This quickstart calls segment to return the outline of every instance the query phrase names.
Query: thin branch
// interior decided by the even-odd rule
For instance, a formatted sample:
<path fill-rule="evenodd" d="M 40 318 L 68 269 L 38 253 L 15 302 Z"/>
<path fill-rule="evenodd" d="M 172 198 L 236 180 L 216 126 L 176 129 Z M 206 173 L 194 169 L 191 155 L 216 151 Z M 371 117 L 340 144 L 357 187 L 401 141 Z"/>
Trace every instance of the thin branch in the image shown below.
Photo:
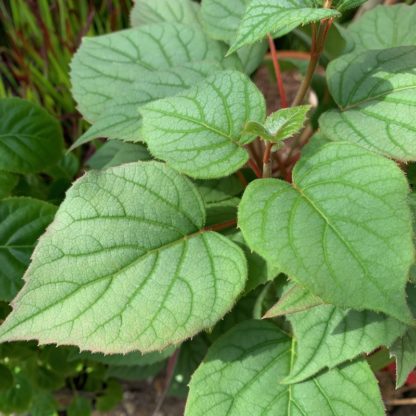
<path fill-rule="evenodd" d="M 259 168 L 257 164 L 253 159 L 249 159 L 248 163 L 247 161 L 249 167 L 252 169 L 255 174 L 257 178 L 261 178 L 262 177 L 262 173 Z"/>
<path fill-rule="evenodd" d="M 203 230 L 204 232 L 211 231 L 222 231 L 222 230 L 234 227 L 237 223 L 236 219 L 232 219 L 223 223 L 206 226 Z"/>
<path fill-rule="evenodd" d="M 286 94 L 283 83 L 282 75 L 280 65 L 278 59 L 277 53 L 273 38 L 269 33 L 268 35 L 269 46 L 270 50 L 273 64 L 277 83 L 282 108 L 287 108 L 288 104 Z"/>

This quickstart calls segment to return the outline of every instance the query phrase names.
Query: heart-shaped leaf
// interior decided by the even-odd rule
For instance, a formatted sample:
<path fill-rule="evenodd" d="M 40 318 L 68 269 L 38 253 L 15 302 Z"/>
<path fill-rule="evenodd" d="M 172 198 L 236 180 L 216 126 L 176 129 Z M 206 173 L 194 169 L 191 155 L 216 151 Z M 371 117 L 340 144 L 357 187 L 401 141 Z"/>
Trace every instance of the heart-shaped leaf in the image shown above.
<path fill-rule="evenodd" d="M 292 314 L 287 317 L 291 323 L 297 344 L 297 355 L 291 372 L 284 381 L 288 383 L 298 383 L 317 373 L 325 367 L 332 368 L 344 362 L 355 358 L 362 353 L 369 353 L 381 346 L 389 346 L 406 331 L 407 326 L 390 317 L 369 311 L 362 311 L 346 310 L 330 305 L 320 305 L 306 311 Z"/>
<path fill-rule="evenodd" d="M 339 415 L 358 416 L 384 416 L 384 408 L 375 378 L 366 362 L 357 362 L 339 369 L 328 371 L 303 383 L 288 385 L 279 383 L 290 371 L 294 351 L 290 338 L 272 323 L 263 321 L 246 321 L 236 326 L 216 341 L 210 348 L 206 357 L 191 379 L 190 392 L 185 411 L 185 416 L 239 416 L 243 415 L 258 416 L 318 415 L 325 416 Z"/>
<path fill-rule="evenodd" d="M 7 301 L 11 301 L 23 284 L 22 277 L 29 263 L 32 252 L 39 238 L 53 219 L 56 212 L 56 207 L 46 202 L 24 197 L 6 198 L 0 202 L 0 261 L 1 265 L 0 272 L 0 300 Z"/>
<path fill-rule="evenodd" d="M 366 50 L 377 49 L 384 49 L 401 46 L 410 46 L 416 44 L 416 31 L 411 29 L 416 19 L 416 7 L 405 4 L 396 4 L 387 6 L 379 5 L 368 11 L 357 20 L 348 26 L 347 34 L 349 39 L 351 39 L 356 49 L 362 49 Z"/>
<path fill-rule="evenodd" d="M 152 72 L 167 70 L 172 68 L 185 66 L 189 63 L 204 61 L 223 62 L 225 53 L 224 45 L 207 37 L 201 29 L 177 23 L 169 23 L 165 22 L 144 26 L 93 38 L 84 38 L 81 46 L 75 55 L 71 64 L 71 77 L 73 88 L 73 95 L 78 104 L 78 108 L 88 121 L 93 122 L 98 119 L 112 99 L 128 94 L 133 84 Z M 227 61 L 230 67 L 236 68 L 241 64 L 235 57 L 233 61 Z"/>
<path fill-rule="evenodd" d="M 191 182 L 163 164 L 152 162 L 138 162 L 104 170 L 89 172 L 74 184 L 58 211 L 54 221 L 40 241 L 25 277 L 26 284 L 14 302 L 14 309 L 0 328 L 0 341 L 37 339 L 42 343 L 72 344 L 94 352 L 122 353 L 134 350 L 152 351 L 176 344 L 211 326 L 229 310 L 244 287 L 247 276 L 247 264 L 241 249 L 222 235 L 214 232 L 204 232 L 205 211 L 201 197 Z"/>
<path fill-rule="evenodd" d="M 142 107 L 140 111 L 143 117 L 143 125 L 141 133 L 151 152 L 156 157 L 162 159 L 177 170 L 195 178 L 213 178 L 226 176 L 236 171 L 248 161 L 248 152 L 242 147 L 255 139 L 255 135 L 248 135 L 243 132 L 245 123 L 249 120 L 264 121 L 265 115 L 265 99 L 255 85 L 242 73 L 235 71 L 223 71 L 211 77 L 189 90 L 181 94 L 154 102 Z"/>
<path fill-rule="evenodd" d="M 278 179 L 256 180 L 247 187 L 239 208 L 239 225 L 249 246 L 267 259 L 280 266 L 281 270 L 326 302 L 342 307 L 380 311 L 410 323 L 413 319 L 406 303 L 405 290 L 409 269 L 414 259 L 410 211 L 406 201 L 408 187 L 405 177 L 395 163 L 352 144 L 344 143 L 331 143 L 323 146 L 310 156 L 301 158 L 293 172 L 293 186 Z"/>
<path fill-rule="evenodd" d="M 416 66 L 416 46 L 404 47 L 379 50 L 363 51 L 343 56 L 330 63 L 327 73 L 329 88 L 334 99 L 339 106 L 339 110 L 332 110 L 323 114 L 319 122 L 322 131 L 330 140 L 350 141 L 387 156 L 402 160 L 416 160 L 416 149 L 414 117 L 416 109 L 416 74 L 414 70 Z"/>
<path fill-rule="evenodd" d="M 46 168 L 54 164 L 62 157 L 63 147 L 63 141 L 62 132 L 59 123 L 43 109 L 32 103 L 18 98 L 6 98 L 0 100 L 0 171 L 16 173 L 33 173 L 40 172 Z"/>

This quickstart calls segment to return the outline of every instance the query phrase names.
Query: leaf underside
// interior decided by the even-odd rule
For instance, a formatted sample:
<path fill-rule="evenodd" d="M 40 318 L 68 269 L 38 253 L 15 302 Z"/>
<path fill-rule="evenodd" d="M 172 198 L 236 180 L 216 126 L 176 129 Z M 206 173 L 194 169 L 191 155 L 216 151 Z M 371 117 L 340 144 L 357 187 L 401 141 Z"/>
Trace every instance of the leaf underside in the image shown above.
<path fill-rule="evenodd" d="M 407 204 L 408 185 L 400 169 L 392 162 L 354 145 L 338 142 L 323 146 L 310 156 L 302 158 L 295 168 L 293 174 L 293 185 L 274 179 L 253 181 L 247 188 L 239 208 L 239 225 L 249 246 L 270 261 L 280 266 L 283 271 L 326 302 L 342 307 L 357 309 L 370 309 L 383 312 L 409 324 L 413 321 L 405 299 L 405 287 L 410 266 L 413 261 L 413 250 L 410 213 Z"/>
<path fill-rule="evenodd" d="M 71 344 L 94 352 L 123 353 L 134 350 L 153 351 L 178 343 L 203 329 L 211 326 L 229 310 L 244 287 L 247 274 L 246 260 L 240 248 L 221 235 L 213 232 L 202 232 L 205 220 L 205 212 L 201 198 L 193 184 L 162 164 L 154 162 L 137 162 L 99 172 L 92 171 L 76 182 L 69 191 L 52 224 L 37 246 L 32 262 L 25 276 L 26 284 L 14 302 L 14 309 L 0 329 L 0 341 L 37 339 L 42 343 Z"/>

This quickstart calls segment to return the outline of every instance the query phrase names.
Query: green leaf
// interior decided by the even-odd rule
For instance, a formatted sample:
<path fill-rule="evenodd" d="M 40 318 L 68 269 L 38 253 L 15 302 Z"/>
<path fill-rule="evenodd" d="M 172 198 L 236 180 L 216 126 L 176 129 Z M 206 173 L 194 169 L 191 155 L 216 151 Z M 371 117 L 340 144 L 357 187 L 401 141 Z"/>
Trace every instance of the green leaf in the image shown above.
<path fill-rule="evenodd" d="M 414 125 L 414 113 L 416 109 L 416 75 L 414 71 L 416 64 L 416 47 L 399 47 L 390 49 L 365 51 L 342 56 L 329 64 L 327 73 L 329 88 L 334 99 L 339 106 L 339 110 L 333 110 L 325 113 L 321 116 L 319 124 L 324 135 L 333 140 L 350 141 L 383 155 L 402 160 L 416 160 L 416 143 L 414 139 L 416 129 Z"/>
<path fill-rule="evenodd" d="M 312 106 L 307 105 L 281 109 L 268 116 L 263 126 L 256 123 L 248 122 L 246 126 L 246 131 L 259 135 L 264 139 L 274 142 L 282 141 L 291 137 L 300 132 L 306 121 L 306 116 Z"/>
<path fill-rule="evenodd" d="M 103 394 L 97 398 L 96 405 L 97 410 L 101 412 L 107 412 L 113 409 L 122 400 L 123 396 L 123 390 L 121 385 L 118 381 L 114 380 L 109 380 Z"/>
<path fill-rule="evenodd" d="M 240 246 L 245 253 L 248 265 L 248 276 L 245 291 L 246 294 L 260 285 L 273 280 L 279 275 L 280 269 L 263 258 L 249 248 L 241 232 L 237 231 L 230 235 L 229 238 L 234 242 Z"/>
<path fill-rule="evenodd" d="M 265 38 L 268 33 L 272 33 L 274 37 L 280 37 L 290 32 L 298 26 L 328 18 L 334 18 L 341 15 L 337 10 L 325 9 L 316 7 L 316 2 L 312 0 L 282 0 L 278 2 L 274 0 L 252 0 L 249 4 L 243 18 L 236 37 L 228 53 L 229 54 L 233 53 L 243 46 L 255 43 Z"/>
<path fill-rule="evenodd" d="M 84 38 L 81 46 L 75 55 L 71 65 L 71 77 L 73 88 L 73 94 L 78 104 L 78 108 L 87 120 L 91 122 L 97 120 L 112 100 L 128 93 L 134 83 L 150 73 L 184 66 L 188 63 L 204 61 L 223 62 L 225 53 L 224 45 L 207 37 L 200 29 L 180 24 L 160 23 L 126 30 L 107 35 L 90 38 Z M 235 59 L 227 62 L 232 68 L 239 65 L 239 61 Z"/>
<path fill-rule="evenodd" d="M 0 391 L 11 388 L 13 385 L 14 378 L 12 373 L 9 369 L 9 368 L 4 365 L 0 363 Z"/>
<path fill-rule="evenodd" d="M 93 353 L 86 351 L 79 353 L 75 352 L 69 356 L 69 360 L 87 360 L 102 363 L 107 365 L 122 366 L 144 366 L 153 364 L 158 362 L 163 361 L 174 353 L 176 346 L 170 347 L 160 352 L 153 352 L 145 354 L 136 351 L 125 354 L 116 354 L 106 355 L 99 353 Z"/>
<path fill-rule="evenodd" d="M 279 316 L 288 315 L 303 311 L 309 311 L 310 309 L 323 304 L 321 299 L 313 294 L 308 290 L 299 285 L 291 284 L 276 304 L 266 312 L 263 318 L 271 318 Z"/>
<path fill-rule="evenodd" d="M 357 50 L 362 49 L 366 50 L 373 49 L 384 49 L 401 46 L 410 46 L 416 44 L 416 32 L 413 30 L 409 30 L 415 22 L 416 16 L 416 7 L 404 4 L 396 4 L 398 5 L 386 6 L 380 5 L 368 11 L 356 21 L 349 26 L 347 32 L 348 38 L 352 40 Z"/>
<path fill-rule="evenodd" d="M 163 361 L 161 361 L 156 363 L 143 366 L 109 366 L 106 373 L 106 377 L 112 377 L 124 381 L 136 381 L 145 380 L 155 376 L 162 371 L 166 363 Z"/>
<path fill-rule="evenodd" d="M 389 346 L 406 331 L 406 326 L 394 319 L 381 314 L 368 311 L 343 310 L 331 305 L 320 305 L 306 311 L 292 314 L 288 317 L 293 329 L 294 335 L 297 341 L 297 352 L 295 362 L 291 372 L 284 382 L 297 383 L 304 380 L 317 373 L 324 368 L 332 368 L 346 361 L 354 359 L 362 353 L 369 353 L 381 346 Z"/>
<path fill-rule="evenodd" d="M 203 0 L 201 6 L 201 17 L 203 25 L 207 33 L 214 39 L 221 40 L 229 44 L 231 44 L 235 37 L 242 18 L 245 12 L 246 7 L 250 0 Z M 267 40 L 259 43 L 241 48 L 238 52 L 238 56 L 243 64 L 244 72 L 251 75 L 259 66 L 263 59 L 268 47 Z"/>
<path fill-rule="evenodd" d="M 58 405 L 55 400 L 53 396 L 50 392 L 41 391 L 37 391 L 33 398 L 30 410 L 30 416 L 58 416 Z"/>
<path fill-rule="evenodd" d="M 3 171 L 17 173 L 33 173 L 41 171 L 57 162 L 62 155 L 63 147 L 63 141 L 61 129 L 59 123 L 43 109 L 32 103 L 18 98 L 6 98 L 0 100 L 0 170 Z"/>
<path fill-rule="evenodd" d="M 199 16 L 199 10 L 200 6 L 196 2 L 189 0 L 136 0 L 130 14 L 131 25 L 135 27 L 155 23 L 165 22 L 180 23 L 188 25 L 200 27 Z"/>
<path fill-rule="evenodd" d="M 45 202 L 25 197 L 14 197 L 0 201 L 0 300 L 11 301 L 23 284 L 22 277 L 30 261 L 30 257 L 38 239 L 52 220 L 56 212 L 55 206 Z"/>
<path fill-rule="evenodd" d="M 402 387 L 406 381 L 409 374 L 415 368 L 416 364 L 416 329 L 412 328 L 409 328 L 404 335 L 400 338 L 391 346 L 390 351 L 392 355 L 396 358 L 396 388 Z"/>
<path fill-rule="evenodd" d="M 188 386 L 192 375 L 200 364 L 206 354 L 209 344 L 206 339 L 205 334 L 201 334 L 193 339 L 186 342 L 181 346 L 179 353 L 172 380 L 169 389 L 169 395 L 177 396 L 183 398 L 187 397 L 189 390 Z"/>
<path fill-rule="evenodd" d="M 82 396 L 76 396 L 71 403 L 67 410 L 67 412 L 68 416 L 90 416 L 92 413 L 92 405 L 90 401 L 86 398 Z"/>
<path fill-rule="evenodd" d="M 254 140 L 256 136 L 244 134 L 243 129 L 245 124 L 248 120 L 263 121 L 265 117 L 265 103 L 264 98 L 258 89 L 244 74 L 234 71 L 224 71 L 213 76 L 182 94 L 160 100 L 142 107 L 140 111 L 143 117 L 142 134 L 152 154 L 156 157 L 166 161 L 171 166 L 177 170 L 195 178 L 215 178 L 229 175 L 245 165 L 248 159 L 248 153 L 242 146 Z"/>
<path fill-rule="evenodd" d="M 312 106 L 306 105 L 282 109 L 275 112 L 268 116 L 264 125 L 268 132 L 274 137 L 274 141 L 281 141 L 291 137 L 300 132 L 306 122 L 307 114 Z"/>
<path fill-rule="evenodd" d="M 206 205 L 219 202 L 223 202 L 241 194 L 244 188 L 242 184 L 235 174 L 230 176 L 223 178 L 208 180 L 198 180 L 195 182 L 202 197 Z"/>
<path fill-rule="evenodd" d="M 0 340 L 37 339 L 42 343 L 72 344 L 94 352 L 123 353 L 135 350 L 154 351 L 176 344 L 211 326 L 229 310 L 244 287 L 247 275 L 246 261 L 240 248 L 218 233 L 204 231 L 205 212 L 202 200 L 195 187 L 190 181 L 164 165 L 156 162 L 138 162 L 102 171 L 91 171 L 73 185 L 59 209 L 54 221 L 38 245 L 31 264 L 26 274 L 26 284 L 14 302 L 14 309 L 0 329 Z"/>
<path fill-rule="evenodd" d="M 236 415 L 269 416 L 313 415 L 328 416 L 337 415 L 360 416 L 384 416 L 384 408 L 375 378 L 366 362 L 357 362 L 345 367 L 327 372 L 303 383 L 292 385 L 284 385 L 279 382 L 289 373 L 293 353 L 290 338 L 272 323 L 263 321 L 247 321 L 236 326 L 214 343 L 203 362 L 193 376 L 190 385 L 190 392 L 185 411 L 185 416 L 232 416 Z"/>
<path fill-rule="evenodd" d="M 6 172 L 0 171 L 0 199 L 2 199 L 7 196 L 9 196 L 14 187 L 17 185 L 19 179 L 18 175 L 8 172 Z"/>
<path fill-rule="evenodd" d="M 105 108 L 98 117 L 90 128 L 76 141 L 73 147 L 81 145 L 99 137 L 106 137 L 112 139 L 118 139 L 126 141 L 140 141 L 141 137 L 140 133 L 141 119 L 139 112 L 140 107 L 154 100 L 175 95 L 193 86 L 208 76 L 221 69 L 221 65 L 213 61 L 202 61 L 186 64 L 182 66 L 168 69 L 145 73 L 125 91 L 121 94 L 109 100 Z"/>
<path fill-rule="evenodd" d="M 404 175 L 394 162 L 347 143 L 331 143 L 322 147 L 311 156 L 301 158 L 293 172 L 293 186 L 280 180 L 273 179 L 253 181 L 247 188 L 239 208 L 239 225 L 249 246 L 270 261 L 280 266 L 282 271 L 326 302 L 342 307 L 358 309 L 370 309 L 383 312 L 405 322 L 413 322 L 405 297 L 405 287 L 410 266 L 413 261 L 413 245 L 411 239 L 411 219 L 406 199 L 408 188 Z"/>
<path fill-rule="evenodd" d="M 400 388 L 405 383 L 410 372 L 413 371 L 416 366 L 416 329 L 413 327 L 408 327 L 407 331 L 402 337 L 397 339 L 395 343 L 391 346 L 390 351 L 391 355 L 395 357 L 396 361 L 396 388 Z M 407 293 L 411 309 L 414 316 L 416 316 L 416 286 L 413 284 L 409 284 L 407 288 Z"/>
<path fill-rule="evenodd" d="M 342 13 L 348 10 L 359 7 L 361 5 L 367 1 L 368 0 L 336 0 L 334 1 L 333 2 L 333 7 Z"/>
<path fill-rule="evenodd" d="M 225 41 L 228 43 L 234 39 L 240 24 L 250 0 L 202 0 L 201 9 L 201 16 L 204 28 L 211 37 L 215 39 Z"/>
<path fill-rule="evenodd" d="M 58 162 L 58 163 L 47 170 L 46 173 L 51 176 L 55 179 L 65 179 L 71 181 L 75 177 L 78 172 L 80 167 L 80 163 L 77 157 L 72 153 L 65 153 L 62 158 Z"/>
<path fill-rule="evenodd" d="M 102 145 L 87 162 L 87 167 L 94 169 L 104 169 L 121 165 L 130 162 L 151 160 L 151 156 L 144 145 L 137 143 L 127 143 L 117 140 L 111 140 Z"/>
<path fill-rule="evenodd" d="M 15 413 L 13 412 L 20 413 L 27 411 L 30 405 L 32 397 L 32 388 L 30 382 L 25 378 L 23 374 L 17 374 L 16 377 L 15 384 L 11 388 L 4 390 L 0 390 L 0 411 L 6 414 Z"/>
<path fill-rule="evenodd" d="M 332 142 L 330 140 L 320 132 L 316 132 L 310 139 L 306 145 L 302 148 L 301 153 L 302 157 L 310 157 L 316 152 L 323 146 Z"/>

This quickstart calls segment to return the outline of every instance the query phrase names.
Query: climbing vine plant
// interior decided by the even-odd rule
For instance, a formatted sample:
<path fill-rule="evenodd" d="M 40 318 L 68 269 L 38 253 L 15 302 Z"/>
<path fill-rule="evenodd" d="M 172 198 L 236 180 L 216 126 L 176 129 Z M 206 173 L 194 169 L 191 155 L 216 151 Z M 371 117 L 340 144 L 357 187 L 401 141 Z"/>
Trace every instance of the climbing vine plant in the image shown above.
<path fill-rule="evenodd" d="M 137 0 L 131 15 L 132 29 L 84 40 L 71 63 L 72 92 L 81 113 L 92 125 L 73 147 L 104 137 L 118 146 L 115 158 L 86 173 L 72 185 L 45 234 L 40 239 L 24 277 L 25 283 L 13 302 L 13 310 L 0 328 L 0 341 L 37 340 L 42 344 L 73 345 L 84 351 L 109 355 L 134 352 L 165 356 L 203 343 L 203 352 L 193 368 L 185 414 L 189 416 L 208 415 L 320 415 L 379 416 L 385 412 L 375 376 L 368 363 L 368 356 L 381 346 L 397 358 L 397 386 L 401 386 L 416 363 L 413 272 L 414 255 L 412 217 L 414 199 L 406 174 L 416 159 L 415 123 L 416 97 L 416 37 L 403 22 L 415 15 L 415 5 L 376 6 L 347 27 L 338 24 L 343 15 L 360 6 L 363 0 L 203 0 L 201 4 L 186 0 Z M 291 104 L 285 90 L 275 40 L 287 35 L 311 39 L 307 65 L 298 64 L 304 75 Z M 268 46 L 276 75 L 281 108 L 271 114 L 260 91 L 250 77 L 263 62 Z M 325 69 L 324 92 L 316 90 L 318 105 L 310 106 L 307 98 Z M 339 43 L 336 53 L 328 45 L 332 35 Z"/>

